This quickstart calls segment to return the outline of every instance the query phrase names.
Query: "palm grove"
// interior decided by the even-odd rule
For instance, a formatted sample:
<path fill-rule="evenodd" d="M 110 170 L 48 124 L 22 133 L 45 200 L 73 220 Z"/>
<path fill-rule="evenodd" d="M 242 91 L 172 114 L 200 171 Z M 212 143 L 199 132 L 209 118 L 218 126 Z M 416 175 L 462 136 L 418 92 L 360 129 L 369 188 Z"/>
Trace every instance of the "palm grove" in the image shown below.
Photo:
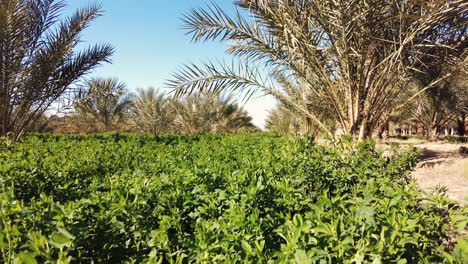
<path fill-rule="evenodd" d="M 42 0 L 0 0 L 0 136 L 9 136 L 17 138 L 24 132 L 33 130 L 67 132 L 141 131 L 155 133 L 185 132 L 190 133 L 217 132 L 233 132 L 255 129 L 246 111 L 239 107 L 231 98 L 212 93 L 201 93 L 178 100 L 173 99 L 152 89 L 138 91 L 135 95 L 129 93 L 126 85 L 115 79 L 98 78 L 87 80 L 82 84 L 83 78 L 100 64 L 109 62 L 114 49 L 108 44 L 92 46 L 80 51 L 76 51 L 76 46 L 79 42 L 80 33 L 95 19 L 101 15 L 101 6 L 93 5 L 77 11 L 69 18 L 60 19 L 66 1 Z M 50 115 L 52 109 L 61 113 L 58 115 Z"/>
<path fill-rule="evenodd" d="M 101 7 L 95 5 L 79 10 L 68 19 L 59 19 L 65 2 L 50 0 L 0 0 L 0 136 L 11 135 L 17 138 L 24 132 L 46 128 L 64 132 L 138 131 L 153 133 L 173 133 L 234 132 L 255 130 L 247 113 L 227 93 L 234 92 L 248 99 L 254 94 L 270 94 L 280 102 L 267 121 L 269 128 L 281 131 L 334 136 L 338 130 L 359 140 L 384 133 L 391 123 L 399 127 L 420 130 L 426 135 L 433 138 L 446 127 L 456 127 L 460 135 L 464 134 L 468 106 L 467 87 L 467 40 L 468 2 L 460 0 L 437 0 L 353 1 L 279 0 L 275 1 L 255 0 L 235 1 L 236 13 L 230 16 L 215 4 L 189 11 L 183 19 L 185 27 L 195 42 L 206 41 L 220 41 L 229 44 L 227 52 L 233 56 L 232 62 L 207 62 L 202 65 L 185 65 L 167 82 L 176 97 L 163 94 L 154 89 L 139 90 L 133 95 L 119 80 L 98 78 L 85 81 L 85 85 L 79 85 L 85 76 L 102 63 L 109 62 L 114 49 L 109 45 L 96 45 L 80 51 L 75 50 L 80 34 L 95 18 L 101 15 Z M 69 100 L 72 111 L 66 115 L 50 116 L 49 110 L 59 108 Z"/>

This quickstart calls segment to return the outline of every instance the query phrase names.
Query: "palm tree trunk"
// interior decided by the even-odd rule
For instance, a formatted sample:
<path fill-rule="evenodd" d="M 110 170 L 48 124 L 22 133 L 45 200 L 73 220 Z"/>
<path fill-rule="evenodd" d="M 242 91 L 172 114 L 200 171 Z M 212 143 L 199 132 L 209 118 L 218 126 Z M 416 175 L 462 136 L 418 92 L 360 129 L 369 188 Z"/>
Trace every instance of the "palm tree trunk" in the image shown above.
<path fill-rule="evenodd" d="M 428 137 L 429 135 L 429 140 L 432 141 L 433 141 L 437 140 L 438 136 L 438 128 L 433 126 L 433 127 L 430 128 L 429 134 Z"/>
<path fill-rule="evenodd" d="M 377 136 L 378 138 L 383 140 L 386 141 L 388 140 L 389 132 L 389 123 L 388 118 L 385 118 L 383 122 L 382 122 L 378 128 Z"/>
<path fill-rule="evenodd" d="M 395 134 L 397 137 L 401 137 L 402 135 L 402 129 L 398 126 L 395 130 Z"/>
<path fill-rule="evenodd" d="M 368 121 L 367 119 L 363 119 L 363 123 L 362 121 L 359 131 L 358 141 L 363 141 L 367 138 L 369 134 L 369 130 Z"/>
<path fill-rule="evenodd" d="M 1 99 L 0 106 L 0 137 L 2 136 L 6 136 L 8 133 L 10 129 L 9 125 L 10 123 L 10 119 L 8 114 L 9 110 L 9 97 L 6 90 L 7 88 L 5 84 L 0 84 L 1 93 L 0 101 Z M 3 77 L 1 82 L 4 82 Z"/>
<path fill-rule="evenodd" d="M 465 125 L 466 115 L 465 113 L 461 113 L 458 117 L 457 122 L 457 131 L 459 136 L 464 136 L 466 132 L 465 129 Z"/>
<path fill-rule="evenodd" d="M 425 130 L 424 126 L 422 122 L 418 122 L 417 125 L 417 135 L 422 137 L 425 136 Z"/>
<path fill-rule="evenodd" d="M 1 118 L 0 123 L 0 137 L 5 136 L 6 136 L 7 132 L 8 132 L 7 125 L 8 122 L 7 117 L 8 119 L 7 114 L 6 108 L 3 104 L 0 109 L 0 114 Z"/>

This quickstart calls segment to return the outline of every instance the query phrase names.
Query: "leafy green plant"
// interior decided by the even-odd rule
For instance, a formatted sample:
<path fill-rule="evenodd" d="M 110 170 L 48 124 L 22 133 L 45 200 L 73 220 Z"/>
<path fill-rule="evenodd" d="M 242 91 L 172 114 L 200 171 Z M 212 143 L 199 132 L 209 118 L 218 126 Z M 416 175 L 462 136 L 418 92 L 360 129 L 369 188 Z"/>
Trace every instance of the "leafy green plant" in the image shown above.
<path fill-rule="evenodd" d="M 376 150 L 373 142 L 364 142 L 357 145 L 347 139 L 330 146 L 311 144 L 308 139 L 299 140 L 272 134 L 258 133 L 233 135 L 162 136 L 129 134 L 64 135 L 36 134 L 0 149 L 0 207 L 0 248 L 4 262 L 40 263 L 44 262 L 151 263 L 225 262 L 269 263 L 462 263 L 466 254 L 465 240 L 455 240 L 466 231 L 468 216 L 466 209 L 453 204 L 438 194 L 425 198 L 408 175 L 416 161 L 416 152 L 396 153 L 392 159 L 386 159 Z"/>
<path fill-rule="evenodd" d="M 468 137 L 460 136 L 445 136 L 443 139 L 450 143 L 468 143 Z"/>

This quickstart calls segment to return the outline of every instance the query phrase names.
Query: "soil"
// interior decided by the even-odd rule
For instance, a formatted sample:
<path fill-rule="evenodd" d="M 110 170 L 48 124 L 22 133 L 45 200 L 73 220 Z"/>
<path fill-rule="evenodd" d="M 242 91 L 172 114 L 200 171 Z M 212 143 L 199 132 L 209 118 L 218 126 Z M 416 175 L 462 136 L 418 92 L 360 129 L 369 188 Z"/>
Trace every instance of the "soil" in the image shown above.
<path fill-rule="evenodd" d="M 468 206 L 468 144 L 456 144 L 433 142 L 429 142 L 421 140 L 411 139 L 413 140 L 394 140 L 388 143 L 398 143 L 401 149 L 406 149 L 410 147 L 415 147 L 421 150 L 418 164 L 412 173 L 412 175 L 417 181 L 419 187 L 426 193 L 434 193 L 437 186 L 445 186 L 447 190 L 446 194 L 451 200 L 455 201 L 464 206 Z M 392 156 L 389 144 L 379 144 L 378 147 L 384 151 L 384 155 Z"/>
<path fill-rule="evenodd" d="M 458 202 L 462 205 L 468 205 L 468 144 L 454 144 L 432 143 L 420 143 L 422 144 L 413 145 L 422 151 L 419 157 L 420 161 L 412 174 L 416 179 L 420 188 L 426 192 L 433 192 L 437 185 L 444 185 L 447 189 L 447 196 L 451 199 Z"/>

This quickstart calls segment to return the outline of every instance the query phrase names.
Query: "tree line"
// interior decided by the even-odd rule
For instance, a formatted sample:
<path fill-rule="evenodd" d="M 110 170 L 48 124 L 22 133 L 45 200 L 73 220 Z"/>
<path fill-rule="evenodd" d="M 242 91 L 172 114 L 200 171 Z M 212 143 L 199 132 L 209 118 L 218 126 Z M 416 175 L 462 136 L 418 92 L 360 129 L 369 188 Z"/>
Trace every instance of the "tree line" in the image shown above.
<path fill-rule="evenodd" d="M 212 133 L 235 133 L 253 131 L 258 130 L 252 123 L 252 117 L 230 97 L 208 92 L 198 93 L 178 99 L 161 92 L 154 88 L 139 89 L 134 93 L 130 92 L 124 83 L 115 78 L 106 79 L 102 78 L 95 78 L 88 80 L 75 97 L 73 103 L 66 113 L 58 115 L 45 116 L 31 129 L 34 131 L 64 133 L 90 133 L 123 131 L 128 132 L 140 132 L 156 134 L 182 133 L 187 134 Z"/>
<path fill-rule="evenodd" d="M 232 16 L 215 4 L 210 6 L 189 11 L 184 18 L 184 25 L 194 42 L 219 41 L 228 44 L 227 52 L 233 56 L 233 62 L 206 62 L 201 65 L 187 65 L 174 75 L 170 84 L 179 95 L 188 94 L 195 90 L 218 90 L 243 92 L 247 94 L 258 92 L 270 94 L 280 102 L 280 106 L 272 114 L 268 122 L 273 125 L 286 122 L 281 116 L 290 116 L 290 126 L 302 127 L 308 132 L 325 134 L 333 137 L 337 134 L 347 134 L 361 140 L 376 134 L 381 134 L 393 119 L 400 126 L 413 120 L 422 125 L 428 134 L 433 135 L 454 120 L 459 119 L 460 132 L 466 117 L 466 91 L 468 3 L 463 0 L 427 0 L 423 1 L 405 0 L 390 1 L 282 0 L 273 1 L 255 0 L 235 1 L 236 11 Z"/>
<path fill-rule="evenodd" d="M 10 136 L 17 139 L 26 131 L 46 131 L 70 133 L 118 131 L 138 131 L 152 133 L 231 133 L 247 130 L 255 130 L 251 116 L 230 97 L 211 92 L 201 92 L 175 100 L 153 89 L 140 90 L 134 95 L 130 94 L 126 86 L 116 79 L 97 78 L 86 81 L 85 87 L 77 87 L 77 83 L 99 65 L 110 62 L 114 49 L 110 44 L 95 45 L 77 52 L 76 46 L 79 42 L 82 31 L 90 25 L 93 20 L 102 15 L 102 7 L 98 5 L 91 5 L 76 11 L 70 18 L 60 19 L 67 1 L 47 0 L 0 0 L 0 136 Z M 61 113 L 54 116 L 52 109 Z"/>
<path fill-rule="evenodd" d="M 380 126 L 376 128 L 372 132 L 373 136 L 379 138 L 383 139 L 389 136 L 414 136 L 425 137 L 431 140 L 435 140 L 440 136 L 464 136 L 468 127 L 468 78 L 466 65 L 458 65 L 456 69 L 449 69 L 452 76 L 434 87 L 418 93 L 421 89 L 421 85 L 415 80 L 408 84 L 408 90 L 401 94 L 401 100 L 408 100 L 412 95 L 417 94 L 412 100 L 408 102 L 404 108 L 388 116 L 382 121 Z M 271 111 L 266 121 L 266 128 L 283 133 L 318 135 L 321 130 L 315 125 L 305 116 L 295 112 L 284 104 L 279 104 L 276 108 Z M 329 115 L 323 118 L 328 126 L 333 127 L 334 119 Z M 327 114 L 326 109 L 322 109 L 322 113 Z M 318 109 L 319 105 L 317 102 L 314 108 Z"/>
<path fill-rule="evenodd" d="M 126 115 L 111 115 L 128 104 L 105 91 L 92 91 L 106 86 L 89 83 L 89 94 L 77 93 L 73 88 L 75 84 L 100 64 L 109 62 L 114 48 L 108 44 L 96 45 L 80 51 L 75 50 L 82 31 L 95 19 L 101 15 L 101 5 L 91 5 L 77 11 L 69 18 L 60 19 L 66 1 L 50 0 L 1 0 L 0 8 L 0 136 L 11 135 L 17 138 L 24 132 L 32 129 L 50 108 L 68 100 L 80 101 L 73 104 L 80 122 L 96 125 L 92 131 L 107 131 L 119 119 L 150 120 L 153 112 L 162 115 L 152 120 L 158 124 L 166 120 L 168 125 L 160 128 L 154 123 L 139 128 L 151 132 L 162 130 L 172 132 L 170 126 L 189 131 L 224 131 L 223 125 L 211 125 L 209 120 L 220 120 L 216 114 L 196 115 L 203 107 L 189 106 L 215 99 L 212 94 L 235 92 L 249 98 L 256 93 L 269 94 L 276 98 L 279 105 L 268 120 L 269 127 L 283 125 L 303 133 L 333 136 L 348 134 L 359 140 L 388 133 L 390 125 L 401 131 L 421 131 L 433 139 L 442 130 L 455 125 L 459 134 L 464 134 L 467 111 L 466 83 L 467 67 L 468 3 L 463 0 L 371 0 L 367 1 L 305 0 L 243 0 L 234 2 L 236 12 L 232 15 L 227 13 L 215 3 L 188 11 L 183 19 L 184 27 L 196 42 L 213 40 L 228 43 L 227 53 L 233 56 L 232 62 L 207 62 L 200 65 L 191 64 L 181 67 L 167 83 L 178 99 L 166 102 L 164 96 L 151 91 L 140 91 L 140 96 L 161 98 L 157 106 L 148 107 L 149 114 L 136 111 L 136 106 L 149 105 L 146 101 L 137 99 Z M 235 120 L 246 120 L 245 111 L 226 102 L 219 107 L 220 112 L 237 112 Z M 101 117 L 97 115 L 100 107 L 108 108 Z M 204 129 L 193 129 L 183 122 L 194 124 Z M 165 107 L 180 110 L 165 114 Z M 99 100 L 91 102 L 91 91 Z M 98 82 L 118 82 L 114 80 L 94 80 Z"/>

